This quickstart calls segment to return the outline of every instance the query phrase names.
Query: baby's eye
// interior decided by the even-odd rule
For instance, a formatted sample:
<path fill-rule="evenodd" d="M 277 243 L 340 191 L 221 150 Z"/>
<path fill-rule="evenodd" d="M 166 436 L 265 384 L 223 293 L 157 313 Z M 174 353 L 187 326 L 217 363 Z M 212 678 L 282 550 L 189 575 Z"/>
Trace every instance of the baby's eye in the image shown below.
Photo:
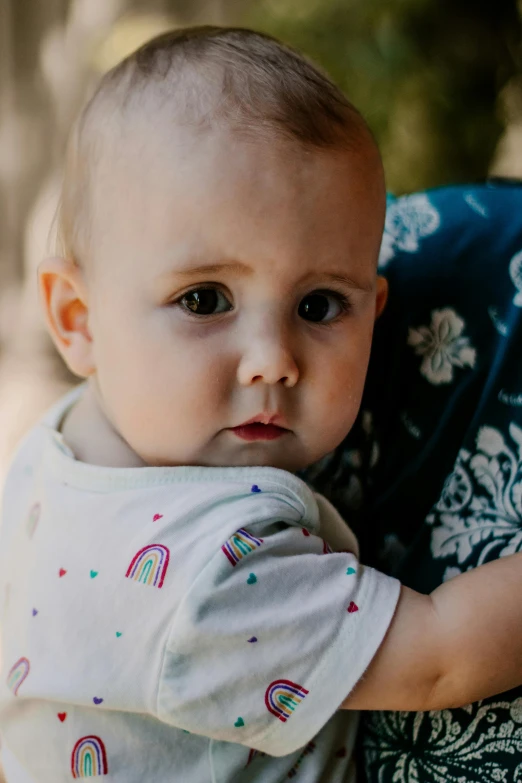
<path fill-rule="evenodd" d="M 302 299 L 298 308 L 298 314 L 305 320 L 313 322 L 325 322 L 332 321 L 342 313 L 349 309 L 349 303 L 345 296 L 336 292 L 325 292 L 317 291 L 309 294 Z"/>
<path fill-rule="evenodd" d="M 198 288 L 190 291 L 185 294 L 178 300 L 182 307 L 189 310 L 193 313 L 199 315 L 210 315 L 218 313 L 226 312 L 232 309 L 232 305 L 221 291 L 215 288 Z"/>

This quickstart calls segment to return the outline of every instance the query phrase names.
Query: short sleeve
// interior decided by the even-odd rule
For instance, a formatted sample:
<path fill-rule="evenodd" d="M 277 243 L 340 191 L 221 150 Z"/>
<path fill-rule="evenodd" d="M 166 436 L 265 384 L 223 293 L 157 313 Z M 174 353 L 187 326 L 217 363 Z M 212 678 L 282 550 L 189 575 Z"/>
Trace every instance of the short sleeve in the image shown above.
<path fill-rule="evenodd" d="M 174 619 L 167 644 L 158 690 L 158 717 L 171 725 L 215 739 L 243 744 L 274 756 L 289 754 L 312 739 L 339 707 L 361 677 L 381 643 L 392 618 L 400 590 L 398 581 L 358 564 L 354 553 L 332 551 L 327 543 L 304 528 L 280 522 L 265 522 L 237 530 L 211 559 L 188 591 Z"/>

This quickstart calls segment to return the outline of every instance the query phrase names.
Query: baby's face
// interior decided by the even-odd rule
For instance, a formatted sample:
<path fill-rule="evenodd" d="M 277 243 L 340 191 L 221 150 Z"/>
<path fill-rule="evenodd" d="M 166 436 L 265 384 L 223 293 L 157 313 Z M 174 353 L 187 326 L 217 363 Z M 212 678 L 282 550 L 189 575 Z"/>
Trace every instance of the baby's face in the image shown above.
<path fill-rule="evenodd" d="M 242 141 L 225 130 L 212 132 L 195 141 L 187 131 L 170 128 L 168 136 L 115 157 L 94 189 L 97 206 L 94 217 L 95 255 L 89 281 L 89 320 L 97 394 L 104 413 L 130 446 L 147 464 L 228 466 L 267 465 L 295 471 L 315 461 L 335 447 L 350 430 L 358 410 L 366 372 L 375 317 L 385 300 L 385 286 L 375 273 L 384 207 L 382 175 L 375 151 L 356 153 L 304 150 L 291 142 Z M 167 144 L 171 154 L 158 153 Z"/>

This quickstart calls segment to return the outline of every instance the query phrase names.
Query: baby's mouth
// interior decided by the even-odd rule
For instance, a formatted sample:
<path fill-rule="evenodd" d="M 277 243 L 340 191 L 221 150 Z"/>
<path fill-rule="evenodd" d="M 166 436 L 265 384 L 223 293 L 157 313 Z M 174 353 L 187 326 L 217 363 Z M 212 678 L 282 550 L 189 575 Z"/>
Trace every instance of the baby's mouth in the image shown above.
<path fill-rule="evenodd" d="M 246 441 L 267 440 L 274 440 L 289 432 L 290 431 L 286 429 L 273 424 L 264 424 L 257 422 L 249 424 L 242 425 L 230 429 L 236 436 Z"/>

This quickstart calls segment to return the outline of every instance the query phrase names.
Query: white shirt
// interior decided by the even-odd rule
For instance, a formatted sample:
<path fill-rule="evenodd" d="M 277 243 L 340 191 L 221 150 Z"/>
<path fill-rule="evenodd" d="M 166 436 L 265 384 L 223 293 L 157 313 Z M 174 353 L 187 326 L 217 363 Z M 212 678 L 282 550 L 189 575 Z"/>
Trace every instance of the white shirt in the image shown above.
<path fill-rule="evenodd" d="M 338 708 L 365 671 L 387 631 L 399 596 L 399 582 L 357 563 L 355 539 L 332 506 L 289 472 L 263 467 L 231 468 L 177 467 L 107 468 L 76 462 L 56 427 L 81 392 L 80 388 L 59 401 L 25 439 L 14 458 L 5 486 L 0 544 L 0 581 L 3 673 L 0 678 L 0 720 L 3 763 L 8 783 L 60 783 L 75 777 L 105 776 L 116 783 L 233 783 L 284 781 L 298 775 L 301 782 L 352 780 L 352 752 L 358 715 Z"/>

